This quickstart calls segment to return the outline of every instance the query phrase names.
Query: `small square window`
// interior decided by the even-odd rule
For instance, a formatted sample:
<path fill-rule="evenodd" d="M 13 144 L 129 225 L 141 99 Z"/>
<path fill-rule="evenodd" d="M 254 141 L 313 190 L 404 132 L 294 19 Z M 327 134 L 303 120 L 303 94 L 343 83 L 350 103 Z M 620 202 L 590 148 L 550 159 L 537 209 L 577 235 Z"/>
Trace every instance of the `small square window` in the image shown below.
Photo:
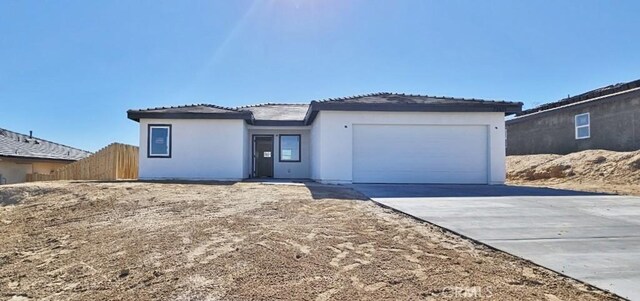
<path fill-rule="evenodd" d="M 149 125 L 148 130 L 148 157 L 171 158 L 171 125 Z"/>
<path fill-rule="evenodd" d="M 577 135 L 578 139 L 589 138 L 590 134 L 590 130 L 588 126 L 586 127 L 581 127 L 577 128 Z"/>
<path fill-rule="evenodd" d="M 590 115 L 589 113 L 585 113 L 583 114 L 579 114 L 575 116 L 575 138 L 578 139 L 585 139 L 590 138 Z"/>
<path fill-rule="evenodd" d="M 582 114 L 576 116 L 576 126 L 582 126 L 589 125 L 589 114 Z"/>
<path fill-rule="evenodd" d="M 280 152 L 279 161 L 284 162 L 301 162 L 300 155 L 300 145 L 301 135 L 280 135 Z"/>

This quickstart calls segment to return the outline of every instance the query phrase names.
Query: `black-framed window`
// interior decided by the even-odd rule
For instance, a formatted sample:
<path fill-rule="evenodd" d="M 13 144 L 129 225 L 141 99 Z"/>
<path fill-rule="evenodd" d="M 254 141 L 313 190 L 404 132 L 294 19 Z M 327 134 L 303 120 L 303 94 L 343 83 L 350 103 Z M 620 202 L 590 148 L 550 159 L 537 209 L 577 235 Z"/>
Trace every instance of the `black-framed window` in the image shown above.
<path fill-rule="evenodd" d="M 172 140 L 171 133 L 171 125 L 167 124 L 148 124 L 148 140 L 147 157 L 152 158 L 171 158 L 171 144 Z"/>
<path fill-rule="evenodd" d="M 279 136 L 279 162 L 301 162 L 301 135 L 295 135 L 285 134 Z"/>

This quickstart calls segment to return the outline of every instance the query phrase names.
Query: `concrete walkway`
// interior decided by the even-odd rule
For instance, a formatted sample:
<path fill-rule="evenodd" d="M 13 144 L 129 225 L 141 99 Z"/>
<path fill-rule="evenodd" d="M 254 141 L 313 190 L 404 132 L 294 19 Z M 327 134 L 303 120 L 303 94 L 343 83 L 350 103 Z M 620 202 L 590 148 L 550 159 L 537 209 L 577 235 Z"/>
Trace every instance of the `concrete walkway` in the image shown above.
<path fill-rule="evenodd" d="M 603 195 L 562 190 L 509 186 L 465 185 L 406 185 L 358 184 L 353 187 L 379 203 L 467 236 L 502 250 L 633 300 L 640 300 L 640 197 Z"/>

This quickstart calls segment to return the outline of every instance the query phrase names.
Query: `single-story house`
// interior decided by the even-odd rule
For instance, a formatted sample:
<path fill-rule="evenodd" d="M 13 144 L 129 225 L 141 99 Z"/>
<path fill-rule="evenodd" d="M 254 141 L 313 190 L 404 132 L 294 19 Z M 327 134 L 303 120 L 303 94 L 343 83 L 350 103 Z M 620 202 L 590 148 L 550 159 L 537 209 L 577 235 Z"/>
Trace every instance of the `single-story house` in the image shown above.
<path fill-rule="evenodd" d="M 91 153 L 86 151 L 34 137 L 31 132 L 27 135 L 14 132 L 0 128 L 0 184 L 9 184 L 25 182 L 28 174 L 38 173 L 41 174 L 48 174 L 61 167 L 91 155 Z"/>
<path fill-rule="evenodd" d="M 603 149 L 617 151 L 632 151 L 640 149 L 640 80 L 612 85 L 594 90 L 517 113 L 515 118 L 506 121 L 507 135 L 507 155 L 541 154 L 545 153 L 564 154 L 590 149 Z"/>
<path fill-rule="evenodd" d="M 464 183 L 500 184 L 505 181 L 505 137 L 504 126 L 505 114 L 514 114 L 521 110 L 522 103 L 387 93 L 376 93 L 367 95 L 317 101 L 312 101 L 308 104 L 265 104 L 232 108 L 203 104 L 135 110 L 128 110 L 128 118 L 140 124 L 140 148 L 139 179 L 239 180 L 249 178 L 311 179 L 324 183 Z"/>

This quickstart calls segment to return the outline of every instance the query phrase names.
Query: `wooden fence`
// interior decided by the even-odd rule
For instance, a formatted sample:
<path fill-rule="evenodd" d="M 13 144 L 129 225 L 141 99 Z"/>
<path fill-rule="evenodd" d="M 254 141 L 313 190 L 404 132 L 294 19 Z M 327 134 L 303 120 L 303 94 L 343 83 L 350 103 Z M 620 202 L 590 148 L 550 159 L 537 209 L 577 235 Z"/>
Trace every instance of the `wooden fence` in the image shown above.
<path fill-rule="evenodd" d="M 138 175 L 138 147 L 119 143 L 113 143 L 88 157 L 67 165 L 56 170 L 50 174 L 27 174 L 27 182 L 38 181 L 67 180 L 106 180 L 129 179 L 137 179 Z"/>

